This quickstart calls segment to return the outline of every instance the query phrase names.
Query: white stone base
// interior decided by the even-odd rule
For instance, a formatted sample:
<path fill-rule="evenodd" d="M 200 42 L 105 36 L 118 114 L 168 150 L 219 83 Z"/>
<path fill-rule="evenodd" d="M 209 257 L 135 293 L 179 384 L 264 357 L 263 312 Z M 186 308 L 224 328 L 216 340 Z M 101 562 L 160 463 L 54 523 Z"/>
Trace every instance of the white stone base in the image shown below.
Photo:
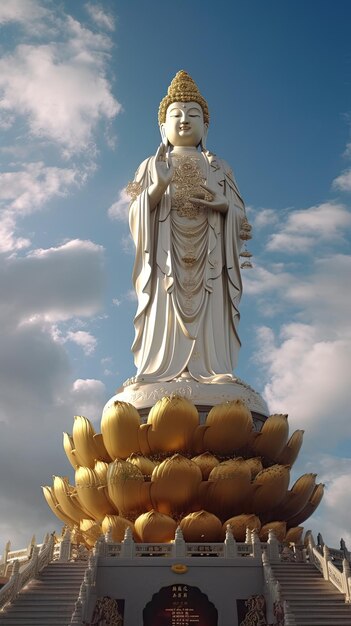
<path fill-rule="evenodd" d="M 268 407 L 262 397 L 252 388 L 246 383 L 239 379 L 233 379 L 233 382 L 205 384 L 197 382 L 193 379 L 181 377 L 168 382 L 140 383 L 125 384 L 107 403 L 104 410 L 116 401 L 121 401 L 128 402 L 140 411 L 151 408 L 162 397 L 174 394 L 184 397 L 190 400 L 199 407 L 210 407 L 220 403 L 241 398 L 250 410 L 261 415 L 265 416 L 269 415 Z"/>

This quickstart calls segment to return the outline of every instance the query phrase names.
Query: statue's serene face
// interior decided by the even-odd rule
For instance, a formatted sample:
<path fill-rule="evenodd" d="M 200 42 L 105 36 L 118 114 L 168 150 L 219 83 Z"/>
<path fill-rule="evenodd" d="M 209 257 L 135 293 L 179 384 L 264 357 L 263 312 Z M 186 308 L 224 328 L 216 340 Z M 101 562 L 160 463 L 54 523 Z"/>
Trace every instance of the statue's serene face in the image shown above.
<path fill-rule="evenodd" d="M 204 122 L 202 107 L 197 102 L 175 102 L 168 106 L 166 114 L 166 121 L 162 125 L 162 129 L 170 144 L 174 146 L 191 146 L 195 147 L 199 145 L 205 133 L 206 126 Z"/>

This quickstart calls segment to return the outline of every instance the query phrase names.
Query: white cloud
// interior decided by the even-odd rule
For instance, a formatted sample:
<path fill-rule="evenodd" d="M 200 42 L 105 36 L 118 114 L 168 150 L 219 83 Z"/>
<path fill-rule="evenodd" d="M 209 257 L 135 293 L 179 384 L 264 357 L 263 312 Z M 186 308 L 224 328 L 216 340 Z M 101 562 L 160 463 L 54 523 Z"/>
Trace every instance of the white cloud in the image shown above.
<path fill-rule="evenodd" d="M 315 260 L 312 274 L 294 279 L 287 284 L 281 295 L 286 301 L 300 307 L 302 317 L 307 321 L 317 323 L 321 335 L 333 337 L 350 337 L 351 290 L 347 288 L 351 274 L 351 256 L 338 254 Z"/>
<path fill-rule="evenodd" d="M 278 233 L 274 233 L 268 240 L 267 251 L 278 251 L 281 253 L 289 253 L 310 252 L 315 245 L 324 242 L 333 242 L 342 239 L 345 230 L 351 226 L 351 214 L 344 205 L 335 203 L 324 203 L 304 210 L 295 211 L 289 214 L 287 220 L 281 227 Z"/>
<path fill-rule="evenodd" d="M 258 332 L 259 355 L 258 360 L 266 369 L 268 381 L 264 389 L 264 395 L 271 412 L 288 412 L 294 428 L 302 428 L 307 430 L 306 436 L 309 441 L 319 445 L 332 446 L 342 437 L 351 437 L 351 430 L 349 418 L 349 408 L 351 400 L 351 391 L 349 382 L 351 343 L 349 339 L 331 339 L 320 336 L 319 329 L 308 324 L 290 323 L 282 327 L 277 339 L 272 330 L 265 327 L 260 328 Z M 339 418 L 333 421 L 333 429 L 330 429 L 330 421 L 335 415 Z"/>
<path fill-rule="evenodd" d="M 101 306 L 103 287 L 103 248 L 89 241 L 73 240 L 55 248 L 36 250 L 24 257 L 15 257 L 5 260 L 0 269 L 0 289 L 2 296 L 0 304 L 0 317 L 3 325 L 8 324 L 30 323 L 40 320 L 51 323 L 81 315 L 88 316 L 97 312 Z"/>
<path fill-rule="evenodd" d="M 108 210 L 108 214 L 111 219 L 126 222 L 128 222 L 128 213 L 130 201 L 130 197 L 127 193 L 126 188 L 123 188 L 119 193 L 117 201 L 112 204 Z"/>
<path fill-rule="evenodd" d="M 129 255 L 134 255 L 135 253 L 135 247 L 133 239 L 130 233 L 121 237 L 121 245 L 123 252 Z"/>
<path fill-rule="evenodd" d="M 93 131 L 100 120 L 110 120 L 120 111 L 120 105 L 113 97 L 103 71 L 90 59 L 91 51 L 80 50 L 80 56 L 71 54 L 67 59 L 67 48 L 52 44 L 38 46 L 20 45 L 13 54 L 0 59 L 0 88 L 2 92 L 0 108 L 6 112 L 10 110 L 27 118 L 30 131 L 33 136 L 50 140 L 63 147 L 67 155 L 88 150 L 93 138 Z"/>
<path fill-rule="evenodd" d="M 333 188 L 338 190 L 341 191 L 347 191 L 345 192 L 351 191 L 351 168 L 347 170 L 346 170 L 340 175 L 336 178 L 334 179 L 332 184 Z"/>
<path fill-rule="evenodd" d="M 42 161 L 24 164 L 21 169 L 0 173 L 0 206 L 2 213 L 0 220 L 0 252 L 10 252 L 27 247 L 30 243 L 30 239 L 16 236 L 17 222 L 18 218 L 32 213 L 40 209 L 54 197 L 65 196 L 73 185 L 78 185 L 83 176 L 79 171 L 72 168 L 63 168 L 45 165 Z"/>
<path fill-rule="evenodd" d="M 252 273 L 247 272 L 243 277 L 244 288 L 245 294 L 252 295 L 269 295 L 270 299 L 272 292 L 286 289 L 290 283 L 294 282 L 294 277 L 283 269 L 285 268 L 280 265 L 273 266 L 272 271 L 257 265 L 256 264 Z"/>
<path fill-rule="evenodd" d="M 110 31 L 114 31 L 115 27 L 114 19 L 112 15 L 107 13 L 102 7 L 101 5 L 97 4 L 88 3 L 85 5 L 89 14 L 94 21 L 97 25 Z"/>
<path fill-rule="evenodd" d="M 71 168 L 48 167 L 42 162 L 26 163 L 21 170 L 8 172 L 0 173 L 0 203 L 9 210 L 22 214 L 27 214 L 32 212 L 39 208 L 53 197 L 65 195 L 70 185 L 78 182 L 78 172 Z"/>
<path fill-rule="evenodd" d="M 90 332 L 86 331 L 79 330 L 77 331 L 69 331 L 66 337 L 66 341 L 70 341 L 74 343 L 82 348 L 84 352 L 84 354 L 88 356 L 93 354 L 96 348 L 97 344 L 97 340 Z"/>
<path fill-rule="evenodd" d="M 261 229 L 273 224 L 276 224 L 279 220 L 278 214 L 276 210 L 272 209 L 260 209 L 255 211 L 253 219 L 253 224 L 254 228 Z"/>
<path fill-rule="evenodd" d="M 114 306 L 119 307 L 124 302 L 135 302 L 137 299 L 136 293 L 134 289 L 132 289 L 122 294 L 117 298 L 117 297 L 113 298 L 112 303 Z"/>
<path fill-rule="evenodd" d="M 78 379 L 74 382 L 72 395 L 75 405 L 79 408 L 79 412 L 89 419 L 96 421 L 100 420 L 102 409 L 107 400 L 106 395 L 106 389 L 102 381 L 94 379 Z"/>
<path fill-rule="evenodd" d="M 350 513 L 351 505 L 351 493 L 349 488 L 350 476 L 350 458 L 335 457 L 328 454 L 314 455 L 306 468 L 306 471 L 318 471 L 318 482 L 325 484 L 325 492 L 321 503 L 316 512 L 311 519 L 305 522 L 304 526 L 313 530 L 315 538 L 318 532 L 321 532 L 324 540 L 328 546 L 338 548 L 341 536 L 346 542 L 350 550 L 351 548 Z"/>
<path fill-rule="evenodd" d="M 26 25 L 30 22 L 43 18 L 48 14 L 48 11 L 35 0 L 2 0 L 0 4 L 0 24 L 4 24 L 8 22 L 19 22 Z"/>
<path fill-rule="evenodd" d="M 0 219 L 0 252 L 14 252 L 30 246 L 30 239 L 22 237 L 18 237 L 15 233 L 16 229 L 16 223 L 15 216 L 10 212 L 4 211 Z"/>

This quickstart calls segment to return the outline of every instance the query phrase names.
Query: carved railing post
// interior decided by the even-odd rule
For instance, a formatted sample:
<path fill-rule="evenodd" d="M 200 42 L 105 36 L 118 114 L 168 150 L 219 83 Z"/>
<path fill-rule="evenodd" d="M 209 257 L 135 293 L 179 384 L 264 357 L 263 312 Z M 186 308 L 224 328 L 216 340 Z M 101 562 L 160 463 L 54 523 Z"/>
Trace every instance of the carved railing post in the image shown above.
<path fill-rule="evenodd" d="M 105 536 L 105 543 L 108 544 L 113 544 L 114 542 L 112 535 L 112 527 L 113 526 L 109 525 L 108 529 L 104 536 Z"/>
<path fill-rule="evenodd" d="M 6 571 L 7 564 L 8 560 L 8 555 L 11 549 L 11 542 L 9 541 L 5 544 L 2 560 L 0 564 L 0 574 L 5 575 Z"/>
<path fill-rule="evenodd" d="M 230 526 L 229 523 L 226 527 L 226 534 L 224 544 L 224 554 L 226 558 L 236 558 L 238 555 L 237 545 Z"/>
<path fill-rule="evenodd" d="M 124 558 L 133 558 L 135 555 L 135 543 L 133 539 L 131 527 L 127 527 L 125 531 L 124 539 L 123 539 L 121 547 L 121 557 Z"/>
<path fill-rule="evenodd" d="M 106 545 L 105 536 L 101 535 L 97 540 L 94 547 L 94 554 L 98 557 L 102 557 L 106 556 Z"/>
<path fill-rule="evenodd" d="M 328 564 L 330 560 L 330 554 L 329 549 L 324 543 L 323 548 L 323 572 L 323 576 L 325 580 L 329 580 L 329 573 Z"/>
<path fill-rule="evenodd" d="M 173 545 L 172 556 L 177 557 L 185 557 L 187 553 L 186 543 L 185 543 L 182 531 L 180 527 L 178 526 L 175 533 L 175 537 Z"/>
<path fill-rule="evenodd" d="M 12 592 L 10 600 L 11 600 L 16 597 L 16 596 L 19 591 L 20 587 L 20 574 L 19 572 L 20 564 L 18 560 L 15 560 L 13 564 L 11 579 L 13 582 Z"/>
<path fill-rule="evenodd" d="M 258 534 L 257 529 L 253 529 L 251 533 L 251 539 L 253 548 L 252 552 L 252 556 L 261 558 L 262 552 L 261 543 Z"/>
<path fill-rule="evenodd" d="M 342 564 L 343 566 L 343 584 L 345 596 L 345 600 L 348 604 L 349 603 L 351 602 L 351 591 L 350 582 L 351 580 L 350 575 L 351 577 L 350 567 L 349 563 L 345 557 Z"/>
<path fill-rule="evenodd" d="M 267 544 L 268 554 L 270 562 L 277 562 L 280 560 L 279 549 L 279 544 L 275 535 L 273 531 L 269 530 L 268 536 L 268 540 Z"/>
<path fill-rule="evenodd" d="M 68 527 L 66 527 L 62 540 L 60 544 L 59 559 L 59 561 L 64 562 L 68 562 L 70 558 L 71 550 L 71 533 Z"/>
<path fill-rule="evenodd" d="M 249 527 L 246 527 L 246 531 L 245 542 L 247 544 L 251 544 L 251 531 Z"/>
<path fill-rule="evenodd" d="M 28 559 L 30 559 L 32 555 L 34 547 L 36 547 L 36 539 L 35 535 L 33 535 L 27 547 L 27 553 Z"/>
<path fill-rule="evenodd" d="M 32 555 L 31 559 L 33 563 L 33 577 L 35 578 L 38 576 L 39 572 L 39 547 L 35 546 L 33 549 Z"/>

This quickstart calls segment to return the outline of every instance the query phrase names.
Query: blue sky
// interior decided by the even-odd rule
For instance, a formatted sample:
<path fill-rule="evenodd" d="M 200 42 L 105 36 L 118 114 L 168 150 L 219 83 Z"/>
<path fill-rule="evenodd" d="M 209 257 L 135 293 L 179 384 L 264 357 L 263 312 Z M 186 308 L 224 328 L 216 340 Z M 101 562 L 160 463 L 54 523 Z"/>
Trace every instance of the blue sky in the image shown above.
<path fill-rule="evenodd" d="M 324 503 L 307 526 L 323 533 L 335 546 L 342 535 L 351 545 L 350 446 L 350 241 L 351 147 L 350 124 L 351 47 L 349 33 L 351 6 L 348 0 L 309 2 L 258 1 L 211 3 L 203 0 L 103 2 L 24 0 L 0 1 L 0 125 L 1 131 L 0 216 L 0 280 L 2 296 L 0 334 L 1 450 L 0 537 L 21 547 L 35 531 L 39 538 L 57 525 L 42 499 L 40 484 L 50 484 L 52 474 L 65 475 L 70 472 L 62 447 L 62 431 L 72 432 L 73 415 L 83 413 L 98 427 L 103 404 L 134 371 L 131 353 L 135 301 L 131 288 L 133 254 L 127 223 L 127 204 L 124 189 L 140 162 L 155 151 L 159 142 L 157 107 L 175 73 L 183 68 L 192 75 L 209 104 L 211 122 L 207 146 L 232 165 L 255 232 L 249 247 L 254 254 L 254 269 L 245 272 L 240 331 L 243 344 L 237 374 L 265 395 L 272 412 L 289 413 L 290 429 L 305 428 L 305 440 L 296 472 L 316 472 L 327 487 Z"/>

